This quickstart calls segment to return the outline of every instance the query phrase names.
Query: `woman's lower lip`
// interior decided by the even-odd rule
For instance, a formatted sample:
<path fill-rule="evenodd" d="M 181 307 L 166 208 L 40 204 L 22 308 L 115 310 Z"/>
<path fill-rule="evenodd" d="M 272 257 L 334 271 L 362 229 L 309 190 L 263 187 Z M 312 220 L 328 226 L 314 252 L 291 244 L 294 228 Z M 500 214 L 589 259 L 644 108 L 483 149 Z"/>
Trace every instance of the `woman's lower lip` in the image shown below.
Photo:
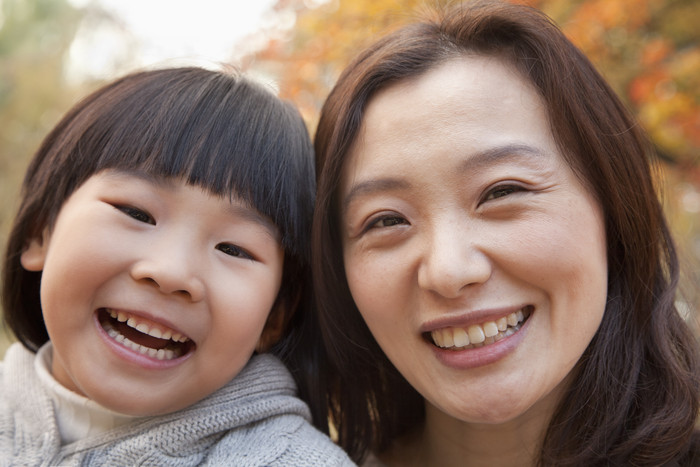
<path fill-rule="evenodd" d="M 95 315 L 95 325 L 100 337 L 110 350 L 114 354 L 121 360 L 125 361 L 130 364 L 135 365 L 150 370 L 163 370 L 175 367 L 182 363 L 190 357 L 193 352 L 189 352 L 179 357 L 169 360 L 159 360 L 140 353 L 126 347 L 116 341 L 111 337 L 106 332 Z"/>
<path fill-rule="evenodd" d="M 495 363 L 505 357 L 516 349 L 526 335 L 531 319 L 527 319 L 517 332 L 505 338 L 491 344 L 482 347 L 459 350 L 441 348 L 435 345 L 430 344 L 437 358 L 442 364 L 455 369 L 468 369 L 480 367 Z"/>

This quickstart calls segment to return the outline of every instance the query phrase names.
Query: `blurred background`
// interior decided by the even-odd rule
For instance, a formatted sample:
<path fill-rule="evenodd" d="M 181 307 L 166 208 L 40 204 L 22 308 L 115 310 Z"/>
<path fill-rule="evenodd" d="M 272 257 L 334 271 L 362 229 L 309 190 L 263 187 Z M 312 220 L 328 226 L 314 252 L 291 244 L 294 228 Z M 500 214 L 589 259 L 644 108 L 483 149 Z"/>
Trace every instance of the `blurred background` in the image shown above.
<path fill-rule="evenodd" d="M 3 252 L 8 231 L 18 203 L 20 185 L 26 165 L 44 136 L 76 101 L 105 82 L 136 69 L 190 64 L 218 68 L 220 63 L 229 63 L 260 79 L 299 107 L 313 135 L 322 102 L 345 64 L 376 36 L 409 22 L 436 4 L 450 3 L 445 0 L 123 0 L 0 0 L 0 246 Z M 528 0 L 519 2 L 538 7 L 553 17 L 567 35 L 588 55 L 649 132 L 660 154 L 659 184 L 664 205 L 679 246 L 683 276 L 678 302 L 682 313 L 696 330 L 700 304 L 700 2 L 696 0 Z M 0 332 L 0 357 L 11 339 L 3 328 Z"/>

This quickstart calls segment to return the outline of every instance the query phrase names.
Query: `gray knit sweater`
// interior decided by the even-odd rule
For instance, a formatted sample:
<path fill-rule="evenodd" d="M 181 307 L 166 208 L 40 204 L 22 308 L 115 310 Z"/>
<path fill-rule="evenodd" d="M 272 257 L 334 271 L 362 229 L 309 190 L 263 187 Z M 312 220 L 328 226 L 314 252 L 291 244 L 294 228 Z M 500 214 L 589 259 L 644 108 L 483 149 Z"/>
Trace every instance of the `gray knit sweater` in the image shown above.
<path fill-rule="evenodd" d="M 51 400 L 38 379 L 33 363 L 35 356 L 19 344 L 14 344 L 6 353 L 4 362 L 0 363 L 0 466 L 54 466 L 58 465 L 163 466 L 219 465 L 242 466 L 349 466 L 354 465 L 339 447 L 308 423 L 309 415 L 307 406 L 295 396 L 295 386 L 290 374 L 279 360 L 269 355 L 255 356 L 239 375 L 225 387 L 189 408 L 166 415 L 140 419 L 102 434 L 61 446 Z"/>

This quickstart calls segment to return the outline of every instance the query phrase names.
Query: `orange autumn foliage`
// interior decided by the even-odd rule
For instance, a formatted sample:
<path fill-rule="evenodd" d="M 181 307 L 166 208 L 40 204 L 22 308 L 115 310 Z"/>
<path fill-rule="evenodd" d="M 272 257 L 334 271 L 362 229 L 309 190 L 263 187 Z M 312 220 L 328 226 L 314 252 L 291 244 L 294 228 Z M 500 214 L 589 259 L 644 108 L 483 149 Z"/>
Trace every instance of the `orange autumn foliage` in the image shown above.
<path fill-rule="evenodd" d="M 686 0 L 511 0 L 539 8 L 552 16 L 569 38 L 585 52 L 637 114 L 666 158 L 696 171 L 700 165 L 700 31 L 700 2 Z M 286 37 L 273 39 L 255 59 L 254 65 L 277 75 L 280 95 L 297 103 L 312 129 L 324 98 L 342 69 L 356 53 L 379 35 L 411 21 L 431 7 L 431 3 L 421 0 L 278 0 L 275 10 L 296 15 L 295 26 Z M 435 4 L 446 3 L 442 0 L 436 0 Z"/>

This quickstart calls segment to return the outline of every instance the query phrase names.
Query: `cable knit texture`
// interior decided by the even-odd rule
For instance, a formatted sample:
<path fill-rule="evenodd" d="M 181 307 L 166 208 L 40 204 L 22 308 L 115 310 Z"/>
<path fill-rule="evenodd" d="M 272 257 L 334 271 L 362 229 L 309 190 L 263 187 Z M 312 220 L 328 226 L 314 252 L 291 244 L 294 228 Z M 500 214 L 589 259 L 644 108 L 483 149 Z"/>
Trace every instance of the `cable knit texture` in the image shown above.
<path fill-rule="evenodd" d="M 354 465 L 340 448 L 310 424 L 308 407 L 295 396 L 296 389 L 293 379 L 282 363 L 271 355 L 255 356 L 238 376 L 222 389 L 188 408 L 167 415 L 145 418 L 98 435 L 61 446 L 51 400 L 38 379 L 33 363 L 35 355 L 19 344 L 12 344 L 0 366 L 0 466 L 72 466 L 79 465 L 102 466 L 182 466 L 205 465 L 260 466 L 348 466 Z"/>

